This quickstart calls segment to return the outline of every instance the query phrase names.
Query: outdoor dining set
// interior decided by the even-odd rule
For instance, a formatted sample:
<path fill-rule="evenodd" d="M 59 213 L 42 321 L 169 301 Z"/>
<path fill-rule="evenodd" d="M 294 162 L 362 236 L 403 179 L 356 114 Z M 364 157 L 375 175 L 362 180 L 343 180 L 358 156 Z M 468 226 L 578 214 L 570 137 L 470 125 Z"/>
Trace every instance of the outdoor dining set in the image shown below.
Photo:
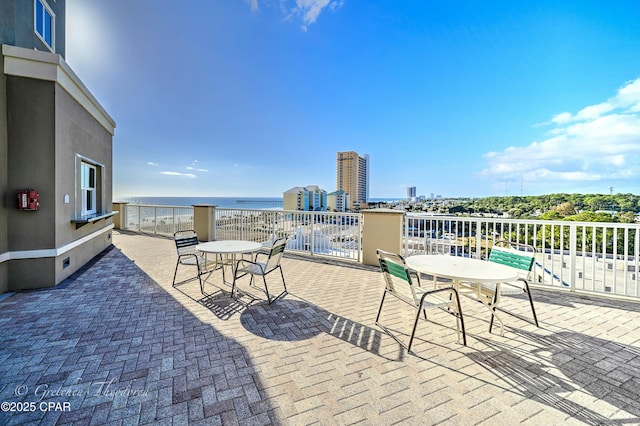
<path fill-rule="evenodd" d="M 439 255 L 415 255 L 404 258 L 400 255 L 378 250 L 378 258 L 386 284 L 376 319 L 376 324 L 383 328 L 380 322 L 380 318 L 386 295 L 392 295 L 415 308 L 416 314 L 407 349 L 410 353 L 421 311 L 427 319 L 426 309 L 431 308 L 440 308 L 456 317 L 458 335 L 466 346 L 466 337 L 463 313 L 460 295 L 467 295 L 482 303 L 490 311 L 489 333 L 493 329 L 494 320 L 499 321 L 501 335 L 504 335 L 504 325 L 498 313 L 502 295 L 525 294 L 530 304 L 534 325 L 539 326 L 529 286 L 529 276 L 535 261 L 535 249 L 531 246 L 503 241 L 497 241 L 491 250 L 488 261 L 459 256 Z M 433 286 L 422 286 L 420 275 L 432 277 Z"/>
<path fill-rule="evenodd" d="M 504 336 L 504 324 L 499 312 L 515 315 L 499 306 L 503 295 L 525 294 L 530 306 L 533 324 L 539 326 L 529 285 L 530 274 L 534 266 L 536 250 L 531 246 L 502 240 L 494 243 L 486 260 L 460 256 L 437 254 L 417 254 L 408 257 L 378 249 L 377 256 L 385 285 L 375 321 L 376 325 L 395 338 L 391 330 L 383 325 L 382 316 L 386 297 L 392 296 L 412 307 L 415 313 L 408 345 L 396 339 L 410 353 L 421 313 L 427 321 L 427 309 L 438 308 L 455 317 L 458 341 L 467 344 L 461 295 L 465 295 L 482 303 L 490 313 L 489 326 L 490 334 L 496 321 L 500 324 L 500 334 Z M 269 305 L 288 293 L 281 262 L 287 243 L 286 236 L 264 243 L 240 240 L 220 240 L 200 243 L 195 230 L 176 231 L 174 238 L 178 255 L 172 283 L 174 287 L 198 278 L 201 293 L 206 295 L 205 286 L 213 273 L 220 270 L 222 275 L 222 283 L 231 286 L 231 298 L 238 299 L 238 281 L 245 276 L 250 276 L 249 285 L 264 292 Z M 267 275 L 277 270 L 280 272 L 282 291 L 275 296 L 267 281 Z M 176 282 L 179 266 L 196 267 L 197 275 L 181 282 Z M 255 277 L 262 278 L 262 288 L 253 282 Z"/>
<path fill-rule="evenodd" d="M 237 280 L 247 275 L 251 277 L 250 285 L 253 285 L 254 276 L 262 277 L 265 292 L 269 305 L 287 292 L 285 280 L 280 263 L 286 246 L 286 238 L 280 238 L 267 245 L 252 241 L 236 240 L 220 240 L 200 243 L 195 231 L 191 230 L 176 231 L 174 236 L 178 257 L 174 274 L 173 287 L 183 282 L 176 283 L 177 272 L 180 265 L 195 266 L 202 294 L 205 294 L 205 283 L 209 276 L 218 269 L 222 271 L 223 283 L 228 284 L 225 269 L 230 268 L 232 273 L 231 290 L 232 298 L 237 296 Z M 282 280 L 283 291 L 275 297 L 270 297 L 266 276 L 279 269 Z"/>

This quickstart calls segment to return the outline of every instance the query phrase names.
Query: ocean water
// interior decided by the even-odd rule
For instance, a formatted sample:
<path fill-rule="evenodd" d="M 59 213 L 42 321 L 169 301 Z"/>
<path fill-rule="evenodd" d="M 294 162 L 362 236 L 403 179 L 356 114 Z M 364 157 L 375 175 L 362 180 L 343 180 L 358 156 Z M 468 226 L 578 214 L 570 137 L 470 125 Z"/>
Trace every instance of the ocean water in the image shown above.
<path fill-rule="evenodd" d="M 126 202 L 133 204 L 157 205 L 176 206 L 191 206 L 195 204 L 212 204 L 222 208 L 232 208 L 262 210 L 268 209 L 277 210 L 283 209 L 283 199 L 280 197 L 123 197 L 113 201 Z M 391 198 L 375 198 L 370 200 L 371 202 L 396 201 L 401 199 Z"/>
<path fill-rule="evenodd" d="M 131 204 L 157 205 L 174 206 L 189 206 L 203 204 L 211 204 L 223 208 L 254 209 L 254 210 L 277 209 L 282 209 L 283 205 L 283 199 L 278 197 L 183 197 L 127 197 L 114 200 L 119 201 L 127 202 Z"/>

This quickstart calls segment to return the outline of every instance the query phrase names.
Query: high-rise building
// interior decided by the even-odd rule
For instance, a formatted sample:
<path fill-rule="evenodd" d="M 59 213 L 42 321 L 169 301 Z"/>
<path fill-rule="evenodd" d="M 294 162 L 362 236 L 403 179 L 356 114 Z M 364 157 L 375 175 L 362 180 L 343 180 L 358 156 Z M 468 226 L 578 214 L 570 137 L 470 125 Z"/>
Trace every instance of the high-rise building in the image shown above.
<path fill-rule="evenodd" d="M 283 193 L 283 210 L 289 210 L 318 211 L 327 211 L 327 192 L 316 185 L 309 185 L 305 187 L 295 187 Z"/>
<path fill-rule="evenodd" d="M 407 197 L 408 199 L 412 199 L 416 198 L 416 187 L 414 186 L 407 188 Z"/>
<path fill-rule="evenodd" d="M 327 194 L 327 202 L 328 210 L 333 211 L 345 212 L 348 208 L 350 204 L 349 200 L 350 200 L 349 194 L 342 190 L 338 190 L 331 193 Z"/>
<path fill-rule="evenodd" d="M 369 172 L 370 168 L 369 159 L 369 155 L 360 156 L 359 154 L 353 151 L 347 152 L 337 152 L 337 163 L 336 184 L 337 190 L 342 190 L 349 194 L 350 198 L 350 209 L 354 210 L 362 204 L 368 202 L 369 196 Z"/>

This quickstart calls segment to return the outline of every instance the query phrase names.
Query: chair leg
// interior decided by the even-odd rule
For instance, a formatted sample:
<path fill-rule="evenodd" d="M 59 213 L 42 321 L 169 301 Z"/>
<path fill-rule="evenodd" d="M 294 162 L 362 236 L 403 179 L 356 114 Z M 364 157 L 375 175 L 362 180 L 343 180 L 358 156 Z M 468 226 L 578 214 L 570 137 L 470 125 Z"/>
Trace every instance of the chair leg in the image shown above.
<path fill-rule="evenodd" d="M 493 332 L 492 331 L 492 327 L 494 322 L 494 313 L 496 309 L 495 305 L 497 298 L 497 290 L 494 294 L 491 304 L 491 315 L 490 322 L 489 333 Z"/>
<path fill-rule="evenodd" d="M 236 272 L 234 272 L 234 275 L 232 283 L 231 296 L 233 298 L 235 298 L 236 290 L 236 281 L 237 277 L 236 276 Z M 223 268 L 223 277 L 224 275 L 224 266 Z"/>
<path fill-rule="evenodd" d="M 201 272 L 200 263 L 196 255 L 190 255 L 192 254 L 186 255 L 187 254 L 180 256 L 179 255 L 174 272 L 174 278 L 173 276 L 172 286 L 175 287 L 176 285 L 177 272 L 181 264 L 188 266 L 194 266 L 186 263 L 185 264 L 181 263 L 181 256 L 194 256 L 195 260 L 195 265 L 197 269 L 196 276 L 199 281 L 202 293 L 204 294 L 204 283 L 201 276 L 207 272 Z M 187 282 L 192 280 L 194 278 L 190 278 L 177 283 L 179 284 L 183 284 Z"/>
<path fill-rule="evenodd" d="M 175 286 L 175 282 L 176 280 L 178 267 L 180 264 L 179 259 L 176 264 L 172 285 L 174 288 Z"/>
<path fill-rule="evenodd" d="M 386 289 L 383 293 L 382 299 L 380 304 L 378 312 L 375 320 L 375 324 L 379 324 L 378 323 L 381 313 L 383 305 L 387 292 Z"/>
<path fill-rule="evenodd" d="M 530 304 L 533 316 L 534 322 L 537 328 L 539 325 L 532 298 L 528 282 L 525 281 L 525 292 L 526 292 L 529 299 Z"/>
<path fill-rule="evenodd" d="M 238 278 L 241 278 L 250 273 L 247 272 L 239 274 L 238 271 L 239 267 L 239 263 L 236 263 L 235 267 L 232 267 L 233 277 L 231 295 L 232 298 L 236 298 L 237 294 L 237 287 L 236 283 Z M 251 284 L 254 276 L 251 273 L 250 278 L 250 286 Z M 224 265 L 223 267 L 223 275 L 224 273 Z"/>
<path fill-rule="evenodd" d="M 263 275 L 263 279 L 265 287 L 265 292 L 266 292 L 269 303 L 270 304 L 272 303 L 279 298 L 284 295 L 288 292 L 286 286 L 286 284 L 282 270 L 281 266 L 280 269 L 281 277 L 282 279 L 284 288 L 283 292 L 282 292 L 272 299 L 269 295 L 266 279 L 265 275 Z M 274 270 L 270 271 L 271 272 Z"/>
<path fill-rule="evenodd" d="M 412 331 L 407 349 L 409 353 L 411 352 L 411 348 L 414 338 L 417 326 L 418 321 L 420 316 L 420 310 L 419 307 L 416 311 L 416 315 Z"/>
<path fill-rule="evenodd" d="M 283 272 L 281 267 L 279 266 L 280 271 L 283 283 L 284 288 L 284 292 L 288 292 L 287 289 L 285 280 Z"/>
<path fill-rule="evenodd" d="M 454 314 L 459 322 L 460 327 L 462 331 L 463 341 L 463 345 L 466 346 L 467 344 L 466 338 L 466 334 L 464 322 L 460 300 L 459 295 L 456 291 L 455 295 L 456 297 L 457 310 L 457 314 Z"/>
<path fill-rule="evenodd" d="M 524 291 L 527 295 L 531 308 L 533 317 L 533 321 L 537 328 L 539 325 L 532 298 L 529 286 L 527 281 L 523 280 L 525 286 Z M 494 320 L 494 316 L 493 312 L 499 309 L 495 305 L 496 297 L 495 293 L 492 302 L 492 314 L 490 322 L 489 333 L 491 333 Z M 510 312 L 505 310 L 500 310 L 513 316 L 514 314 Z M 521 318 L 520 316 L 516 315 L 517 316 Z"/>
<path fill-rule="evenodd" d="M 262 276 L 265 288 L 265 290 L 267 298 L 269 304 L 273 303 L 272 302 L 271 298 L 269 294 L 267 284 L 265 275 L 263 274 Z"/>
<path fill-rule="evenodd" d="M 225 264 L 225 258 L 224 260 L 223 254 L 219 254 L 222 267 L 223 284 L 226 283 Z M 234 282 L 235 280 L 235 272 L 232 264 L 232 268 L 231 269 L 234 276 Z"/>
<path fill-rule="evenodd" d="M 202 279 L 202 272 L 201 274 L 199 265 L 197 265 L 198 269 L 198 277 L 201 289 L 201 293 L 204 295 L 205 295 L 204 288 L 204 283 Z"/>
<path fill-rule="evenodd" d="M 204 294 L 204 291 L 202 279 L 200 265 L 200 263 L 197 257 L 198 256 L 195 256 L 195 260 L 196 274 L 199 281 L 200 286 L 201 290 L 201 293 Z"/>

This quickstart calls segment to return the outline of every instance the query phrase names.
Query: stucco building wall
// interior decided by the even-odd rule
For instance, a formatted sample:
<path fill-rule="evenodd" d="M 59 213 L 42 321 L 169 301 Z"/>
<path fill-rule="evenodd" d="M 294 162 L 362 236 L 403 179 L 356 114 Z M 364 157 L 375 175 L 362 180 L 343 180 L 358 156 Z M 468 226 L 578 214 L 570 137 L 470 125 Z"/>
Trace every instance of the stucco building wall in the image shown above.
<path fill-rule="evenodd" d="M 112 195 L 112 140 L 115 124 L 112 120 L 64 61 L 60 55 L 3 45 L 1 58 L 3 67 L 0 85 L 0 166 L 0 189 L 3 201 L 0 210 L 0 264 L 0 292 L 54 286 L 70 275 L 111 244 L 112 219 L 110 215 Z M 97 168 L 97 213 L 89 217 L 82 217 L 82 193 L 80 185 L 80 168 L 82 162 L 88 162 Z M 17 208 L 17 191 L 34 188 L 39 194 L 40 205 L 38 211 L 22 211 Z"/>
<path fill-rule="evenodd" d="M 0 59 L 0 196 L 0 293 L 8 291 L 8 266 L 7 262 L 8 254 L 8 243 L 7 222 L 8 208 L 5 194 L 8 184 L 8 155 L 7 151 L 8 147 L 7 122 L 6 97 L 6 78 L 4 72 L 4 63 Z"/>

